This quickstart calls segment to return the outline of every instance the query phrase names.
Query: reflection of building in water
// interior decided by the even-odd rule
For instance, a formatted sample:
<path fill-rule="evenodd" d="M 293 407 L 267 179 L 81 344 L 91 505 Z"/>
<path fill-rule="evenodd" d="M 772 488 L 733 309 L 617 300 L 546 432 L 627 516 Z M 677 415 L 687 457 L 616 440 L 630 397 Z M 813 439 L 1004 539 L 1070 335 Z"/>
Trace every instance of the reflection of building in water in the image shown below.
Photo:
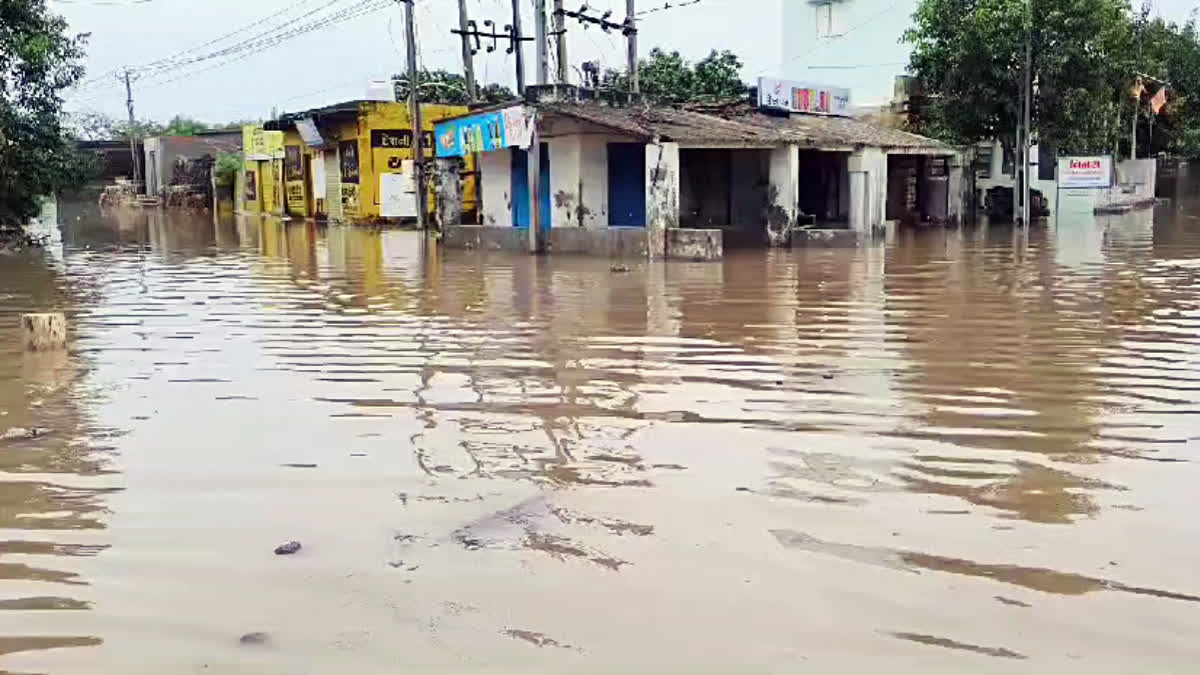
<path fill-rule="evenodd" d="M 1097 436 L 1100 405 L 1094 402 L 1101 385 L 1091 371 L 1095 351 L 1115 339 L 1096 323 L 1095 306 L 1069 308 L 1070 301 L 1060 295 L 1064 275 L 1054 268 L 1053 247 L 1047 245 L 1045 230 L 1030 230 L 1028 247 L 1004 245 L 1005 234 L 993 227 L 996 245 L 947 247 L 945 239 L 959 236 L 928 233 L 890 254 L 887 281 L 890 320 L 899 330 L 903 354 L 913 365 L 898 388 L 926 411 L 893 432 L 916 442 L 922 457 L 908 462 L 902 474 L 910 490 L 951 495 L 1013 513 L 1030 520 L 1056 522 L 1096 511 L 1094 501 L 1080 488 L 1097 487 L 1078 475 L 1045 466 L 1052 458 L 1091 462 L 1096 456 L 1088 443 Z M 1028 460 L 1011 460 L 1011 451 L 1028 453 Z"/>
<path fill-rule="evenodd" d="M 88 364 L 87 337 L 103 327 L 104 319 L 87 315 L 100 283 L 91 278 L 107 273 L 108 253 L 85 253 L 96 264 L 73 270 L 68 284 L 67 268 L 40 252 L 28 252 L 0 258 L 0 509 L 0 526 L 5 533 L 0 555 L 6 590 L 1 609 L 28 611 L 52 622 L 54 612 L 90 610 L 88 559 L 107 549 L 107 539 L 97 531 L 107 528 L 111 488 L 104 477 L 113 471 L 108 448 L 99 438 L 112 436 L 111 430 L 102 430 L 83 412 L 98 388 L 86 382 Z M 28 353 L 23 351 L 18 318 L 22 312 L 66 310 L 73 315 L 71 351 Z M 37 631 L 22 631 L 5 639 L 5 653 L 100 644 L 99 637 L 63 638 L 23 637 Z"/>

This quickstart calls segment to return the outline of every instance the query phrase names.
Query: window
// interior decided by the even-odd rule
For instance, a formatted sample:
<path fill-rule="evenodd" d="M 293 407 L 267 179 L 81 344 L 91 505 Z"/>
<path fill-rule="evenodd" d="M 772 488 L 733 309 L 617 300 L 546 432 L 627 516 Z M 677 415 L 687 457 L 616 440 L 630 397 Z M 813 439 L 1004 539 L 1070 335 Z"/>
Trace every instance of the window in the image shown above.
<path fill-rule="evenodd" d="M 832 38 L 840 36 L 844 33 L 842 22 L 843 5 L 839 2 L 820 2 L 815 5 L 816 15 L 816 34 L 818 38 Z"/>

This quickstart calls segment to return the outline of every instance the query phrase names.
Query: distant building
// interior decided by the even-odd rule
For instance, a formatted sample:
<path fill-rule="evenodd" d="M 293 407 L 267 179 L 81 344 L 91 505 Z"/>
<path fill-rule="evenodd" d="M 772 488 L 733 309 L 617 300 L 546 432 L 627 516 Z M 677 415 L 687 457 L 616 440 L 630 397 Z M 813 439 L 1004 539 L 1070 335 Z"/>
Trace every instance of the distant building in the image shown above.
<path fill-rule="evenodd" d="M 77 149 L 94 155 L 98 161 L 100 173 L 98 178 L 102 181 L 108 183 L 113 181 L 117 178 L 127 178 L 132 180 L 134 174 L 133 165 L 133 159 L 135 155 L 131 152 L 130 143 L 126 140 L 97 140 L 93 141 L 76 141 Z M 139 141 L 136 145 L 136 154 L 142 154 L 143 144 Z"/>
<path fill-rule="evenodd" d="M 187 183 L 193 184 L 201 180 L 207 180 L 207 172 L 200 177 L 192 176 L 191 163 L 201 160 L 210 165 L 220 153 L 239 153 L 242 148 L 242 131 L 233 131 L 201 132 L 191 136 L 162 136 L 146 138 L 144 142 L 145 194 L 152 196 L 164 196 L 168 186 Z M 198 185 L 201 191 L 207 189 L 207 185 Z"/>
<path fill-rule="evenodd" d="M 899 0 L 895 2 L 880 0 L 783 0 L 782 20 L 783 60 L 781 72 L 789 79 L 817 84 L 836 85 L 853 91 L 852 107 L 877 110 L 889 104 L 893 94 L 894 77 L 907 69 L 911 47 L 901 41 L 903 34 L 912 24 L 912 16 L 920 0 Z"/>
<path fill-rule="evenodd" d="M 369 222 L 388 218 L 410 219 L 416 217 L 415 146 L 410 109 L 407 103 L 366 100 L 356 100 L 284 115 L 263 125 L 265 147 L 248 151 L 239 201 L 246 211 L 283 214 L 349 222 Z M 467 106 L 422 104 L 423 130 L 421 143 L 427 157 L 432 157 L 434 124 L 439 120 L 468 112 Z M 469 177 L 464 188 L 464 210 L 471 215 L 478 210 L 474 177 Z M 431 212 L 435 205 L 432 195 L 427 202 Z M 473 162 L 468 160 L 466 170 L 473 171 Z"/>

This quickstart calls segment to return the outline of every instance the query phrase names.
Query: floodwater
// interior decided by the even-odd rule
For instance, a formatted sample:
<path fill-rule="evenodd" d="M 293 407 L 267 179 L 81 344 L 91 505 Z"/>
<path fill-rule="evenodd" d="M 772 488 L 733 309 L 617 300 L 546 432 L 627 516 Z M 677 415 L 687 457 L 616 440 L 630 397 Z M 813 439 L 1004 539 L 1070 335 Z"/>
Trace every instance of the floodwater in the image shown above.
<path fill-rule="evenodd" d="M 716 264 L 635 262 L 623 273 L 606 260 L 441 251 L 414 233 L 287 223 L 62 211 L 67 230 L 57 251 L 0 257 L 0 668 L 14 673 L 783 672 L 1161 673 L 1191 671 L 1200 656 L 1200 518 L 1196 518 L 1200 439 L 1200 216 L 1190 209 L 1160 209 L 1023 230 L 1000 226 L 901 234 L 887 245 L 857 250 L 744 251 Z M 20 352 L 17 314 L 32 310 L 65 310 L 72 328 L 69 353 L 31 356 Z M 304 547 L 289 557 L 272 551 L 292 539 Z"/>

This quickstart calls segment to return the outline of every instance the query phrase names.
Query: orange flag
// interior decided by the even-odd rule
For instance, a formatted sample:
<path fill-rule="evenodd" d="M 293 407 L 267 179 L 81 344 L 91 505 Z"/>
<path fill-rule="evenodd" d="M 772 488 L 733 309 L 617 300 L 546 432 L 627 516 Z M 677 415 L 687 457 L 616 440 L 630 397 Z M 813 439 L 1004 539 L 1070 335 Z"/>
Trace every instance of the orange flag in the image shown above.
<path fill-rule="evenodd" d="M 1150 103 L 1151 108 L 1154 114 L 1158 114 L 1165 105 L 1167 101 L 1166 88 L 1164 85 L 1158 91 L 1151 100 Z"/>

